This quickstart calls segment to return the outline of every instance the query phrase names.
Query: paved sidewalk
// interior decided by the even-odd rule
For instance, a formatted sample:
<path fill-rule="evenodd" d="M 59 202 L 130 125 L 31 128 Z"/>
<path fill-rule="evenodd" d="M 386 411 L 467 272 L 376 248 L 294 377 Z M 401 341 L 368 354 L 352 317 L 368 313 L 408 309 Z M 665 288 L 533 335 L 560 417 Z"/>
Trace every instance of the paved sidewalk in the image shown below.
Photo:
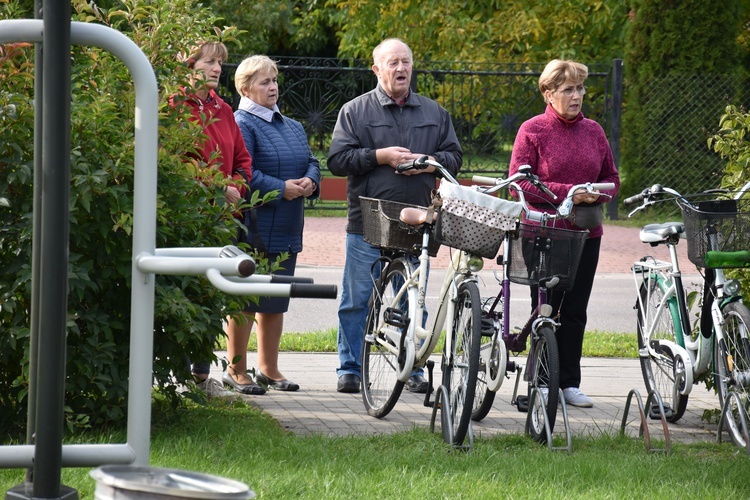
<path fill-rule="evenodd" d="M 321 434 L 334 436 L 383 434 L 408 430 L 416 426 L 429 427 L 432 409 L 423 405 L 424 396 L 404 391 L 393 411 L 384 419 L 377 419 L 367 414 L 360 394 L 343 394 L 336 392 L 336 377 L 337 355 L 328 353 L 284 353 L 280 354 L 280 365 L 287 377 L 301 384 L 301 390 L 293 394 L 271 390 L 263 396 L 242 396 L 246 401 L 273 416 L 283 428 L 297 435 Z M 588 409 L 568 407 L 571 432 L 574 436 L 596 437 L 605 434 L 614 435 L 619 432 L 628 395 L 631 389 L 637 389 L 645 400 L 646 396 L 638 361 L 634 359 L 585 358 L 582 363 L 583 377 L 582 389 L 594 400 L 594 406 Z M 700 419 L 704 410 L 718 408 L 718 397 L 701 385 L 693 388 L 685 415 L 677 424 L 668 424 L 671 441 L 685 443 L 716 440 L 717 425 L 704 422 Z M 515 380 L 506 380 L 498 392 L 492 411 L 481 423 L 473 423 L 474 439 L 499 434 L 523 434 L 526 414 L 517 411 L 510 403 Z M 630 411 L 626 433 L 637 439 L 640 420 L 637 403 L 634 398 Z M 665 439 L 660 421 L 647 420 L 652 439 Z M 558 436 L 565 436 L 561 410 L 553 433 Z M 248 355 L 249 366 L 256 366 L 256 352 Z M 211 375 L 220 380 L 220 368 L 215 366 Z M 435 357 L 436 363 L 436 376 L 439 376 L 439 357 Z M 439 414 L 435 432 L 440 432 Z M 217 357 L 226 357 L 226 352 L 218 352 Z M 726 441 L 730 439 L 726 434 L 722 440 Z"/>
<path fill-rule="evenodd" d="M 366 412 L 360 394 L 341 394 L 336 391 L 337 354 L 323 353 L 293 353 L 281 352 L 280 365 L 285 375 L 302 386 L 298 393 L 271 391 L 262 396 L 243 396 L 245 400 L 273 416 L 283 428 L 297 435 L 322 434 L 334 436 L 379 434 L 407 430 L 415 426 L 429 427 L 432 409 L 424 406 L 424 396 L 404 392 L 392 412 L 384 419 L 371 418 Z M 634 359 L 585 358 L 582 363 L 583 377 L 582 390 L 594 400 L 594 407 L 587 409 L 567 407 L 572 435 L 595 436 L 619 433 L 629 391 L 637 389 L 645 400 L 646 395 L 638 361 Z M 342 268 L 344 264 L 345 217 L 308 217 L 305 222 L 304 249 L 298 259 L 298 266 Z M 606 225 L 603 238 L 598 272 L 604 274 L 629 274 L 631 264 L 646 253 L 662 259 L 668 256 L 663 248 L 651 248 L 638 240 L 638 229 Z M 718 397 L 701 385 L 693 388 L 685 416 L 676 424 L 669 424 L 670 437 L 674 442 L 716 441 L 717 425 L 701 421 L 703 411 L 718 408 Z M 474 438 L 502 433 L 523 433 L 526 415 L 510 404 L 515 380 L 507 379 L 499 390 L 492 411 L 481 423 L 473 423 Z M 637 437 L 640 421 L 637 402 L 633 399 L 626 430 L 629 436 Z M 435 268 L 447 268 L 449 250 L 442 247 L 437 257 L 431 261 Z M 653 439 L 664 439 L 660 421 L 648 420 L 648 426 Z M 680 255 L 687 274 L 695 271 L 685 256 L 686 245 L 680 245 Z M 564 435 L 561 410 L 555 428 L 555 435 Z M 257 366 L 255 352 L 248 354 L 248 366 Z M 435 356 L 435 380 L 439 381 L 439 356 Z M 212 375 L 220 380 L 221 372 L 215 366 Z M 496 265 L 487 258 L 484 263 L 489 269 Z M 226 353 L 216 353 L 220 357 L 226 357 Z M 440 427 L 438 416 L 436 431 Z"/>

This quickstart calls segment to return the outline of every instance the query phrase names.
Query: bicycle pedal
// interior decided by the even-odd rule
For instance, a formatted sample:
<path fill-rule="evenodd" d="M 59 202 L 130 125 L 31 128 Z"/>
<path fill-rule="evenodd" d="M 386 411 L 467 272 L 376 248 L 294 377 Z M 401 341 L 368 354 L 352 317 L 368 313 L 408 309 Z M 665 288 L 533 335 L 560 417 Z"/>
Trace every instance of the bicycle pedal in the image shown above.
<path fill-rule="evenodd" d="M 649 408 L 649 418 L 653 420 L 661 420 L 660 409 L 658 405 L 654 405 Z M 674 412 L 668 404 L 664 404 L 664 414 L 666 420 L 672 419 Z"/>
<path fill-rule="evenodd" d="M 528 397 L 526 396 L 522 396 L 518 395 L 516 399 L 516 405 L 517 409 L 519 412 L 528 413 Z"/>
<path fill-rule="evenodd" d="M 402 310 L 390 307 L 385 310 L 383 314 L 383 318 L 386 324 L 402 329 L 407 327 L 409 319 L 406 312 Z"/>

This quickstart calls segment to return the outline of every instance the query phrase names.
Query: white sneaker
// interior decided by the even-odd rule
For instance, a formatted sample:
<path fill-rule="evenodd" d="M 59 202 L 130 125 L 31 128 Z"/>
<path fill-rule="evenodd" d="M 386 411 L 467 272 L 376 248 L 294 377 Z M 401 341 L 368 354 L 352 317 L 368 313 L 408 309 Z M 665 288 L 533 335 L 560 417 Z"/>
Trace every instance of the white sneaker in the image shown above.
<path fill-rule="evenodd" d="M 210 377 L 200 383 L 196 383 L 196 387 L 200 390 L 205 393 L 208 398 L 220 398 L 230 400 L 235 400 L 239 397 L 238 393 L 224 389 L 221 383 Z"/>
<path fill-rule="evenodd" d="M 563 389 L 563 394 L 566 404 L 572 406 L 588 408 L 593 406 L 593 401 L 582 392 L 579 388 L 575 387 L 571 387 Z"/>

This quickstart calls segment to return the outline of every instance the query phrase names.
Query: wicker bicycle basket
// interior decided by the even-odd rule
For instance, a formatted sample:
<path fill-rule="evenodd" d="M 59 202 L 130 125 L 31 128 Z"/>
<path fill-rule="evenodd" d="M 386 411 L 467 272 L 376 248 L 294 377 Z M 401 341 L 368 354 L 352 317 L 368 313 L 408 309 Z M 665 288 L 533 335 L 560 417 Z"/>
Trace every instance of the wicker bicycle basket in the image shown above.
<path fill-rule="evenodd" d="M 363 224 L 363 236 L 365 241 L 382 249 L 397 250 L 412 254 L 417 254 L 421 253 L 422 237 L 422 232 L 402 222 L 399 217 L 402 209 L 409 207 L 424 208 L 419 206 L 372 198 L 360 197 L 360 202 Z M 436 256 L 440 246 L 439 242 L 431 237 L 428 248 L 429 256 Z"/>
<path fill-rule="evenodd" d="M 515 234 L 510 245 L 509 266 L 508 272 L 510 281 L 517 284 L 534 285 L 547 278 L 558 277 L 560 282 L 552 288 L 562 291 L 568 291 L 572 288 L 583 248 L 589 233 L 588 230 L 579 231 L 521 223 L 519 231 Z"/>
<path fill-rule="evenodd" d="M 687 249 L 688 259 L 698 267 L 727 268 L 744 266 L 729 258 L 724 263 L 719 259 L 707 259 L 706 255 L 710 252 L 745 252 L 750 250 L 750 208 L 747 201 L 730 199 L 700 201 L 694 205 L 681 204 L 682 212 L 687 240 Z"/>

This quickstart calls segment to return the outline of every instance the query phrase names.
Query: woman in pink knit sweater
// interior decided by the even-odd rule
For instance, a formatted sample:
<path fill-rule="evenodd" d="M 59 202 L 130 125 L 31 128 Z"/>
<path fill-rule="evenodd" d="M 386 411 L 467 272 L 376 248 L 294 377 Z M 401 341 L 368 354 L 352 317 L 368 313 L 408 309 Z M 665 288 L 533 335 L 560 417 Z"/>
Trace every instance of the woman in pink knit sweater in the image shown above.
<path fill-rule="evenodd" d="M 523 123 L 519 129 L 513 148 L 509 174 L 516 173 L 520 165 L 531 165 L 533 172 L 558 196 L 555 201 L 526 181 L 521 186 L 530 205 L 536 210 L 551 212 L 567 195 L 568 190 L 574 185 L 589 182 L 613 182 L 616 189 L 603 192 L 614 197 L 619 187 L 619 177 L 607 138 L 601 126 L 593 120 L 585 118 L 581 110 L 586 90 L 584 83 L 588 75 L 588 67 L 575 61 L 553 60 L 547 64 L 539 79 L 539 88 L 547 105 L 545 111 Z M 560 387 L 569 406 L 592 407 L 593 401 L 580 390 L 581 376 L 580 364 L 584 332 L 587 320 L 587 309 L 597 265 L 603 228 L 599 226 L 591 228 L 575 278 L 573 289 L 565 294 L 564 307 L 560 308 L 564 294 L 559 292 L 550 294 L 553 307 L 560 312 L 560 326 L 556 333 L 560 358 Z M 574 204 L 595 205 L 599 203 L 599 195 L 582 193 L 574 197 Z M 537 292 L 532 286 L 532 307 L 536 306 Z M 579 229 L 572 223 L 565 221 L 565 227 Z"/>

